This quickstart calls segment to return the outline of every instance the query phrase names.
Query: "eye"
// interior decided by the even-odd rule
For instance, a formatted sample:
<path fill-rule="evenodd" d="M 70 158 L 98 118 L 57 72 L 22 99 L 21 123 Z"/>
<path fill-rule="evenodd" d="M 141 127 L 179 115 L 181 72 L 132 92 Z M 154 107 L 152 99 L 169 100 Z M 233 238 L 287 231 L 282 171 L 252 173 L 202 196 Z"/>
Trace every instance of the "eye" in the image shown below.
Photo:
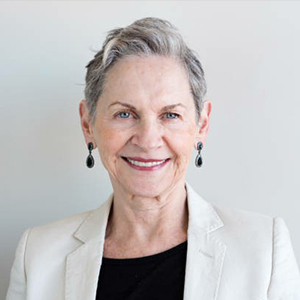
<path fill-rule="evenodd" d="M 124 118 L 124 119 L 129 118 L 130 112 L 126 111 L 122 111 L 118 112 L 115 116 L 117 117 Z"/>
<path fill-rule="evenodd" d="M 180 115 L 175 113 L 169 112 L 168 112 L 164 115 L 168 116 L 172 116 L 171 117 L 167 117 L 167 119 L 177 119 L 179 116 Z"/>

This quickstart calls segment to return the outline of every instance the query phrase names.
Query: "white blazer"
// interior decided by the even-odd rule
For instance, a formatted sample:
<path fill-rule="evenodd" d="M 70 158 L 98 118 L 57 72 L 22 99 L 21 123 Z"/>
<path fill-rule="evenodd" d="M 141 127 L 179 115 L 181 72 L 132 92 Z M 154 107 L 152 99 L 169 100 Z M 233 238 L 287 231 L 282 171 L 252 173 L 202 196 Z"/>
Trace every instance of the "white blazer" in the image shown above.
<path fill-rule="evenodd" d="M 184 300 L 300 300 L 300 275 L 293 249 L 291 244 L 290 235 L 284 220 L 279 217 L 272 217 L 257 213 L 210 204 L 198 195 L 186 181 L 189 217 L 188 230 L 188 242 L 184 294 Z M 28 229 L 23 233 L 17 248 L 6 300 L 95 300 L 99 272 L 100 272 L 107 221 L 113 198 L 112 193 L 107 200 L 97 209 L 72 216 L 43 226 L 39 226 Z"/>

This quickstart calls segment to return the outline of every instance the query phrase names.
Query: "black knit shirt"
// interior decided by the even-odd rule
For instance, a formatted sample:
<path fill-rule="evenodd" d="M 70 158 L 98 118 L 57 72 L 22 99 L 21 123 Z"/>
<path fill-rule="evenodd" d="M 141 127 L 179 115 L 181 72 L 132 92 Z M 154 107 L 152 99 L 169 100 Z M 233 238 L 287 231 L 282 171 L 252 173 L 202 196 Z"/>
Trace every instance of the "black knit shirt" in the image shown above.
<path fill-rule="evenodd" d="M 172 248 L 154 255 L 136 258 L 122 259 L 102 258 L 102 263 L 99 276 L 96 300 L 168 300 L 183 300 L 187 245 L 186 241 Z"/>

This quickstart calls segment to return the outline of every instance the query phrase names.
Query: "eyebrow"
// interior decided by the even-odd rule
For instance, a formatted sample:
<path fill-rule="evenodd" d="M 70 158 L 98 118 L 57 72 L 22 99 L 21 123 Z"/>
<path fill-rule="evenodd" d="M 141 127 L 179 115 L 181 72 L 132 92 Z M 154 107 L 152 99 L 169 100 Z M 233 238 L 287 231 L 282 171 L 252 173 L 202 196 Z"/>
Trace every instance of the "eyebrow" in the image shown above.
<path fill-rule="evenodd" d="M 133 106 L 130 104 L 118 101 L 112 103 L 108 106 L 110 107 L 114 105 L 121 105 L 137 111 L 137 109 Z M 180 106 L 184 108 L 186 108 L 186 106 L 181 103 L 175 103 L 177 104 L 173 104 L 165 106 L 162 109 L 162 111 L 173 109 L 178 106 Z"/>

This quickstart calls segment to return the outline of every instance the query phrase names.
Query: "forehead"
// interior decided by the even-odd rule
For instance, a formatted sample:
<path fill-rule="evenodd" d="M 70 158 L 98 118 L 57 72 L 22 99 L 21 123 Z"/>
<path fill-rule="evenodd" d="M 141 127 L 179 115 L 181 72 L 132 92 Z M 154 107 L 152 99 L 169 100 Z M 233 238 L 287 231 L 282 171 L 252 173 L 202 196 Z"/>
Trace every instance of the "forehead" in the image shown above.
<path fill-rule="evenodd" d="M 134 99 L 147 96 L 148 98 L 162 100 L 163 97 L 169 96 L 170 98 L 175 97 L 191 97 L 189 84 L 185 70 L 181 63 L 173 58 L 158 56 L 150 56 L 148 57 L 128 57 L 120 60 L 109 70 L 105 82 L 103 95 L 109 98 L 113 98 L 120 97 Z"/>

